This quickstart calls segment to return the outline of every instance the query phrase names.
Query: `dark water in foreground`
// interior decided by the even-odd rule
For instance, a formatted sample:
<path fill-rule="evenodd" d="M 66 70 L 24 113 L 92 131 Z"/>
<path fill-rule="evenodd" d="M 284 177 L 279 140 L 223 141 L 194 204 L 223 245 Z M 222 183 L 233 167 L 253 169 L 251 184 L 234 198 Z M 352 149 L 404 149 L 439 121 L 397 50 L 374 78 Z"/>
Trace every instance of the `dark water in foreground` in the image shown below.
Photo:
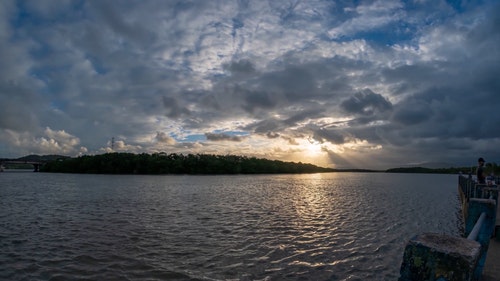
<path fill-rule="evenodd" d="M 385 174 L 365 174 L 343 173 L 303 175 L 217 176 L 130 176 L 84 175 L 5 172 L 0 174 L 0 280 L 397 280 L 405 244 L 408 239 L 421 232 L 435 232 L 459 235 L 458 218 L 457 176 L 447 175 Z"/>

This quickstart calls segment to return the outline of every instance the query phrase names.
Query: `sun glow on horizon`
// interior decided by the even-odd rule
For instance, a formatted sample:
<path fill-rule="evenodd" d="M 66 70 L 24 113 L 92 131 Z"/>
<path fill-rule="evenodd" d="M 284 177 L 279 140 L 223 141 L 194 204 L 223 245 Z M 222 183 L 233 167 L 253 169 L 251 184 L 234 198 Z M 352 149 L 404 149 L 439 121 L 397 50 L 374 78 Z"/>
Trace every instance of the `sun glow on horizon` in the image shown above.
<path fill-rule="evenodd" d="M 324 152 L 322 147 L 321 143 L 317 141 L 312 139 L 308 139 L 307 141 L 302 144 L 301 145 L 306 153 L 311 156 L 317 156 L 323 153 Z"/>
<path fill-rule="evenodd" d="M 290 160 L 295 161 L 309 163 L 320 166 L 326 167 L 332 165 L 328 160 L 328 152 L 324 146 L 325 144 L 310 138 L 307 139 L 296 139 L 297 144 L 292 146 L 290 151 L 293 152 L 289 155 Z"/>

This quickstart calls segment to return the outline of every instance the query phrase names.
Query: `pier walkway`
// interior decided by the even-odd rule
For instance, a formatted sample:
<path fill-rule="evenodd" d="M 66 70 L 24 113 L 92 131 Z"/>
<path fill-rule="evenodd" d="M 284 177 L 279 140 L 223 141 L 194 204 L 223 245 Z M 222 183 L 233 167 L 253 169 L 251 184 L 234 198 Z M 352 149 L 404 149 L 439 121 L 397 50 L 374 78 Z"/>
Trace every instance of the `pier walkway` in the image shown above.
<path fill-rule="evenodd" d="M 500 241 L 496 241 L 495 239 L 491 239 L 486 260 L 484 269 L 481 281 L 500 281 Z"/>
<path fill-rule="evenodd" d="M 500 281 L 500 240 L 493 238 L 490 241 L 489 247 L 485 264 L 481 281 Z M 499 226 L 500 224 L 500 208 L 497 208 L 496 221 L 496 225 Z"/>

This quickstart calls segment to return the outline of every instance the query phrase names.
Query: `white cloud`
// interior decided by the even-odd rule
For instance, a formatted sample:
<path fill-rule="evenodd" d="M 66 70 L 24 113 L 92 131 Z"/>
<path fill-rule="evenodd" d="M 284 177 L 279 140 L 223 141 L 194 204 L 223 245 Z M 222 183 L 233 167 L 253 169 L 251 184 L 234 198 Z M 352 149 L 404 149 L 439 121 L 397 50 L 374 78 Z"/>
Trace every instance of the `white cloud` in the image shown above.
<path fill-rule="evenodd" d="M 403 4 L 397 0 L 392 1 L 382 0 L 370 2 L 368 4 L 362 4 L 354 8 L 346 8 L 345 11 L 349 13 L 353 13 L 353 16 L 348 20 L 342 23 L 338 26 L 329 30 L 328 34 L 333 38 L 340 38 L 344 36 L 350 37 L 355 35 L 359 32 L 368 32 L 385 26 L 389 24 L 402 19 L 405 15 L 403 8 Z"/>
<path fill-rule="evenodd" d="M 4 129 L 0 141 L 9 143 L 17 150 L 25 154 L 52 154 L 71 155 L 75 155 L 82 152 L 86 152 L 87 148 L 80 146 L 80 139 L 62 130 L 53 130 L 48 127 L 39 135 L 35 135 L 30 132 L 18 132 L 8 129 Z"/>
<path fill-rule="evenodd" d="M 171 137 L 164 132 L 157 132 L 155 139 L 158 143 L 162 144 L 171 145 L 175 145 L 176 143 L 175 139 Z"/>

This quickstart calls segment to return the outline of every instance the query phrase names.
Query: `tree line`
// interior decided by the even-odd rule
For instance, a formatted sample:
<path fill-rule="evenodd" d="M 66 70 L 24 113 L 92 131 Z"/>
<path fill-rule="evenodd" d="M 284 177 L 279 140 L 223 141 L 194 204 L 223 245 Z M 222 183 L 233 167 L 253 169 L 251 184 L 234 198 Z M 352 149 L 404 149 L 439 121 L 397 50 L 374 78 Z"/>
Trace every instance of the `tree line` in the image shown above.
<path fill-rule="evenodd" d="M 169 154 L 163 152 L 154 154 L 110 153 L 90 156 L 86 155 L 74 158 L 60 155 L 47 155 L 43 156 L 31 155 L 19 158 L 14 160 L 36 161 L 47 162 L 41 168 L 41 172 L 84 173 L 121 174 L 248 174 L 279 173 L 306 173 L 329 172 L 374 172 L 405 173 L 468 174 L 475 174 L 476 167 L 427 168 L 423 167 L 404 167 L 388 169 L 384 171 L 380 170 L 356 169 L 337 169 L 320 167 L 310 164 L 287 162 L 235 155 L 185 154 Z M 495 163 L 485 163 L 485 173 L 500 175 L 500 166 Z M 19 167 L 10 164 L 8 168 L 20 168 L 31 169 L 33 165 L 25 164 L 18 164 L 25 166 Z"/>
<path fill-rule="evenodd" d="M 186 155 L 173 153 L 172 154 L 160 153 L 147 154 L 119 153 L 105 153 L 107 154 L 81 156 L 74 158 L 66 158 L 48 162 L 41 168 L 40 172 L 82 173 L 105 174 L 258 174 L 267 173 L 271 174 L 282 173 L 307 173 L 330 172 L 334 169 L 325 168 L 305 163 L 285 162 L 277 160 L 271 160 L 252 157 L 229 155 L 191 154 Z"/>

